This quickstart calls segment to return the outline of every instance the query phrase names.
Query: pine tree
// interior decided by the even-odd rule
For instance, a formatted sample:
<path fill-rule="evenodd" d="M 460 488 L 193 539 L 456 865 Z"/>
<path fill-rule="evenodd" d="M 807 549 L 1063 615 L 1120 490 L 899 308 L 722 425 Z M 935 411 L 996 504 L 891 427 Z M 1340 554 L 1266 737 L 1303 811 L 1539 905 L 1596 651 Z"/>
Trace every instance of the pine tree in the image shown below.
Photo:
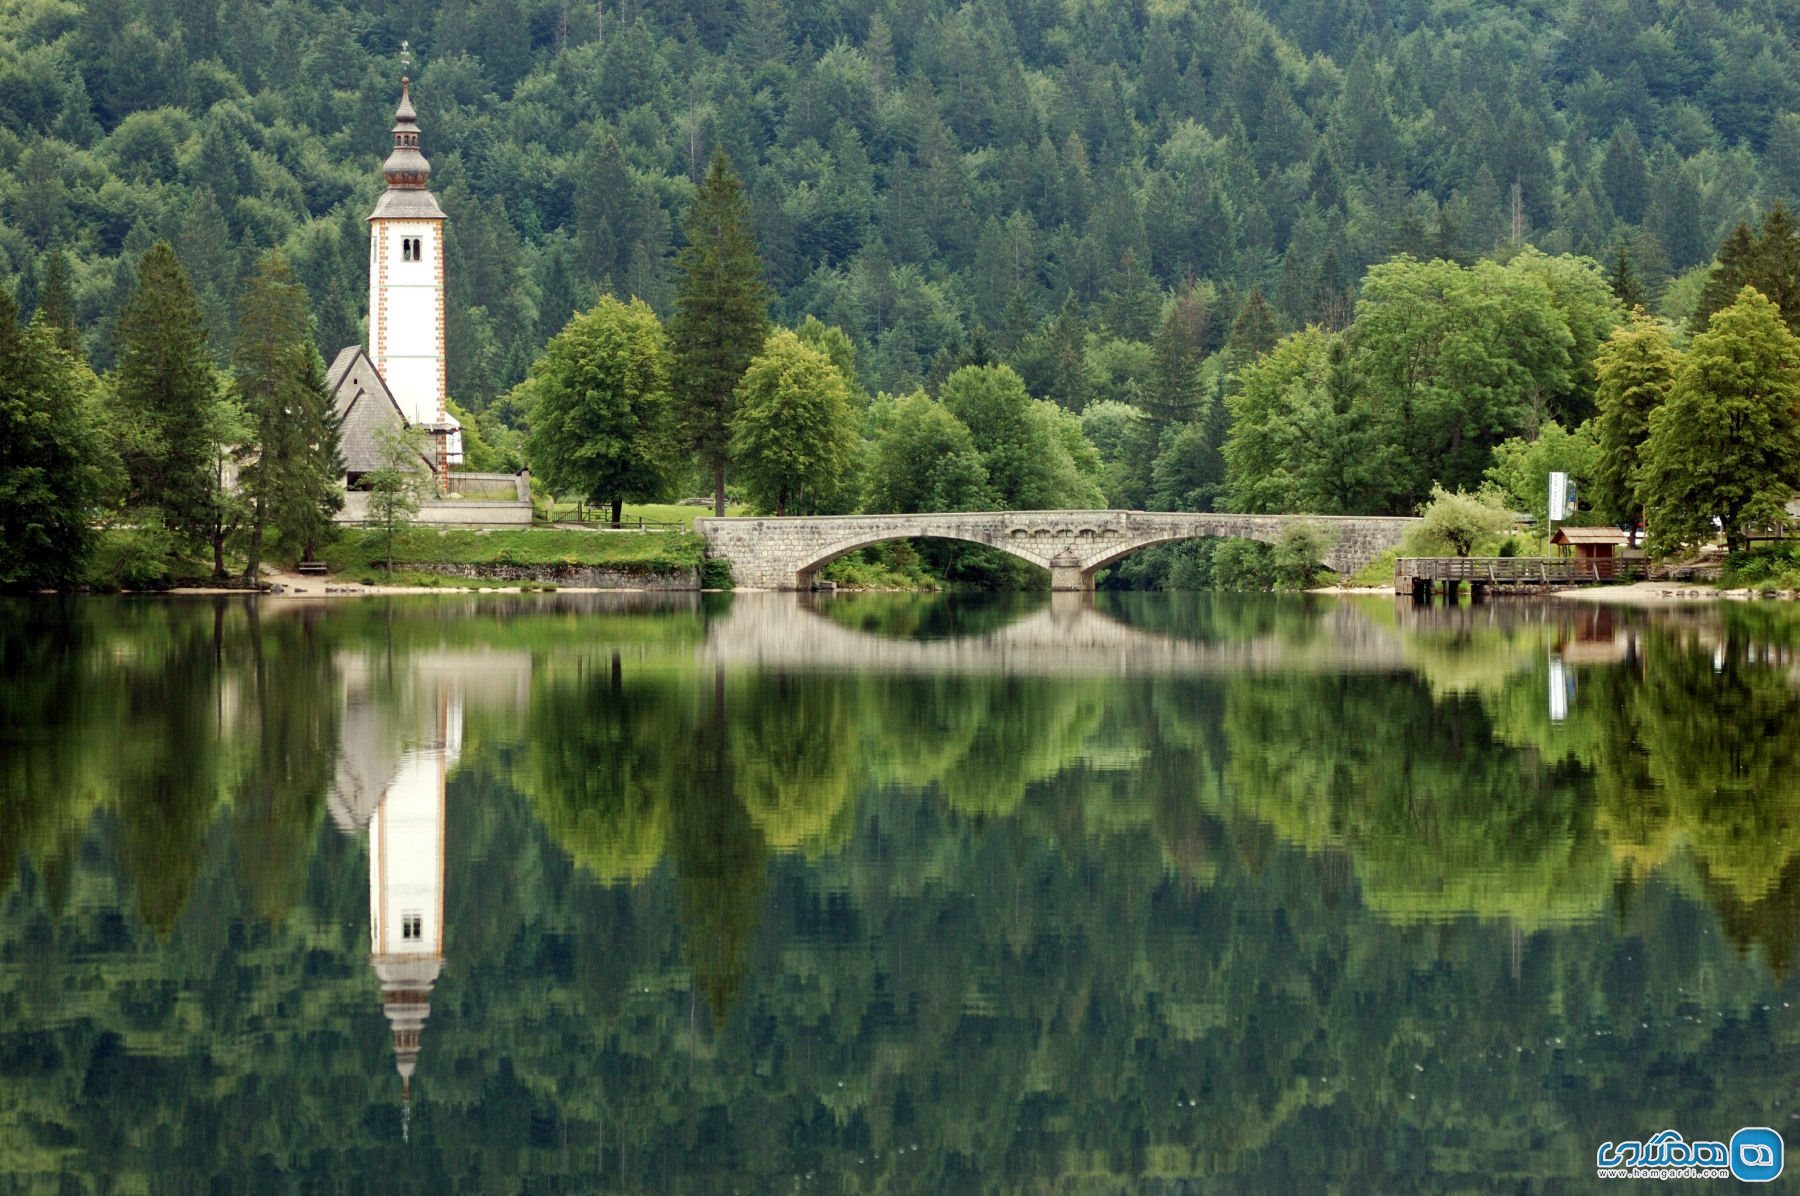
<path fill-rule="evenodd" d="M 1274 347 L 1279 335 L 1274 314 L 1267 302 L 1260 287 L 1255 287 L 1247 296 L 1233 324 L 1225 349 L 1229 369 L 1234 372 L 1270 351 Z"/>
<path fill-rule="evenodd" d="M 1150 383 L 1143 397 L 1143 408 L 1150 421 L 1157 425 L 1155 434 L 1159 439 L 1164 426 L 1191 421 L 1198 413 L 1202 395 L 1198 370 L 1204 356 L 1203 348 L 1209 319 L 1205 298 L 1190 280 L 1170 305 L 1152 343 L 1154 355 Z"/>
<path fill-rule="evenodd" d="M 731 420 L 736 389 L 752 357 L 761 349 L 766 334 L 769 297 L 744 191 L 721 150 L 715 152 L 706 177 L 696 192 L 683 227 L 687 243 L 678 258 L 679 282 L 675 313 L 669 324 L 672 394 L 686 440 L 712 475 L 716 513 L 723 515 Z"/>
<path fill-rule="evenodd" d="M 116 367 L 112 378 L 117 423 L 127 480 L 127 505 L 160 508 L 162 521 L 182 548 L 197 551 L 207 543 L 213 522 L 219 446 L 214 438 L 221 392 L 208 349 L 206 328 L 193 292 L 173 250 L 167 242 L 158 242 L 145 252 L 139 264 L 136 284 L 120 316 L 115 342 Z"/>
<path fill-rule="evenodd" d="M 342 507 L 342 465 L 332 398 L 325 384 L 323 365 L 313 345 L 305 295 L 281 254 L 272 251 L 261 260 L 244 290 L 233 354 L 235 395 L 245 414 L 250 441 L 239 480 L 247 511 L 249 538 L 245 576 L 255 578 L 260 568 L 266 529 L 275 529 L 287 551 L 308 560 L 333 530 L 332 516 Z M 223 574 L 222 539 L 215 543 L 215 571 Z"/>

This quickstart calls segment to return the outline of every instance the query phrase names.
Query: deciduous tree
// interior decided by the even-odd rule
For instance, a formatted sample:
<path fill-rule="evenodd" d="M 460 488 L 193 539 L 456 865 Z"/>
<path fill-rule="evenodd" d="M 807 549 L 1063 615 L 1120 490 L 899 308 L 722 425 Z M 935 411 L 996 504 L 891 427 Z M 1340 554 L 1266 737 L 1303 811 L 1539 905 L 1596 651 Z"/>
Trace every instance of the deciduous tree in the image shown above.
<path fill-rule="evenodd" d="M 1498 499 L 1489 493 L 1471 494 L 1433 486 L 1431 500 L 1420 512 L 1422 520 L 1412 534 L 1423 548 L 1448 548 L 1460 557 L 1466 557 L 1483 537 L 1504 533 L 1513 526 L 1513 516 Z"/>
<path fill-rule="evenodd" d="M 752 360 L 739 386 L 731 428 L 730 451 L 755 502 L 780 517 L 792 508 L 812 512 L 828 509 L 849 480 L 857 449 L 856 420 L 842 375 L 824 353 L 805 345 L 791 330 L 775 331 L 761 354 Z"/>
<path fill-rule="evenodd" d="M 985 510 L 993 505 L 986 468 L 968 428 L 941 404 L 919 390 L 900 399 L 887 401 L 893 406 L 868 444 L 864 476 L 863 509 L 871 512 L 896 513 Z"/>
<path fill-rule="evenodd" d="M 80 581 L 92 543 L 92 529 L 109 472 L 111 445 L 104 428 L 96 378 L 57 344 L 57 330 L 42 318 L 21 329 L 12 299 L 0 288 L 0 589 L 72 585 Z"/>
<path fill-rule="evenodd" d="M 1682 357 L 1673 346 L 1668 327 L 1659 319 L 1638 311 L 1630 323 L 1615 330 L 1601 347 L 1596 360 L 1598 417 L 1594 420 L 1597 454 L 1593 479 L 1596 505 L 1614 519 L 1637 519 L 1642 517 L 1642 506 L 1637 496 L 1637 480 L 1649 434 L 1651 414 L 1667 400 Z"/>
<path fill-rule="evenodd" d="M 394 540 L 418 512 L 432 480 L 424 459 L 425 435 L 417 426 L 394 425 L 381 428 L 375 433 L 379 467 L 363 476 L 363 483 L 368 492 L 368 522 L 380 535 L 388 575 L 392 575 Z"/>
<path fill-rule="evenodd" d="M 1667 401 L 1649 415 L 1650 436 L 1636 485 L 1654 550 L 1663 551 L 1708 537 L 1716 518 L 1731 550 L 1738 550 L 1754 527 L 1777 520 L 1800 484 L 1800 341 L 1788 329 L 1777 306 L 1754 288 L 1746 286 L 1732 305 L 1714 314 L 1705 332 L 1695 337 L 1677 372 Z"/>
<path fill-rule="evenodd" d="M 592 503 L 610 503 L 613 523 L 620 521 L 623 501 L 652 501 L 662 497 L 669 486 L 672 427 L 668 356 L 663 328 L 650 308 L 639 299 L 627 303 L 607 295 L 588 311 L 575 316 L 547 346 L 516 393 L 531 412 L 528 448 L 534 472 L 557 494 L 579 494 Z"/>

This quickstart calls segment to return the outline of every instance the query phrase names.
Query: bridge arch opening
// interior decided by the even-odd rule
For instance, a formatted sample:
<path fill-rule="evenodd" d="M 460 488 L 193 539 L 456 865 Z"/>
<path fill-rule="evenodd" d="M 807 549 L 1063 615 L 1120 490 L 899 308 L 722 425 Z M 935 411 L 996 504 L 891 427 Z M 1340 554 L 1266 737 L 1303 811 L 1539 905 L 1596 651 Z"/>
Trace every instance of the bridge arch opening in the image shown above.
<path fill-rule="evenodd" d="M 912 535 L 901 533 L 884 533 L 853 536 L 829 545 L 815 553 L 808 553 L 812 561 L 797 568 L 795 586 L 803 591 L 815 588 L 821 572 L 834 561 L 867 548 L 904 543 L 915 546 L 933 544 L 974 546 L 997 552 L 1045 570 L 1052 570 L 1051 559 L 1032 551 L 1030 545 L 1001 542 L 975 536 L 962 536 L 950 534 Z M 919 557 L 930 558 L 931 552 L 920 552 Z"/>
<path fill-rule="evenodd" d="M 1089 564 L 1091 585 L 1101 584 L 1099 575 L 1149 550 L 1176 548 L 1185 545 L 1211 544 L 1211 549 L 1195 559 L 1169 561 L 1166 557 L 1158 563 L 1164 568 L 1153 584 L 1144 584 L 1144 578 L 1106 585 L 1110 589 L 1267 589 L 1300 582 L 1308 586 L 1318 583 L 1318 574 L 1338 575 L 1339 570 L 1331 560 L 1333 544 L 1328 537 L 1319 543 L 1314 553 L 1312 578 L 1283 578 L 1275 561 L 1270 559 L 1287 532 L 1209 532 L 1169 535 L 1145 540 L 1103 555 Z M 1260 550 L 1246 555 L 1219 553 L 1227 545 Z"/>

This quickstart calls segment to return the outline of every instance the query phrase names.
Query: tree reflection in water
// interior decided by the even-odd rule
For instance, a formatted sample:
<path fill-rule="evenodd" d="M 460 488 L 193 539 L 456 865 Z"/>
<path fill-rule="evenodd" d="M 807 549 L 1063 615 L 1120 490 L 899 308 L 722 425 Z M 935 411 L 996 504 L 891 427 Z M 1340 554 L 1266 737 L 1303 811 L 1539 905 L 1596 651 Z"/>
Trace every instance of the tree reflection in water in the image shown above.
<path fill-rule="evenodd" d="M 1094 606 L 959 604 L 935 599 L 788 601 L 559 595 L 549 600 L 342 604 L 23 603 L 0 610 L 0 1171 L 27 1189 L 64 1173 L 117 1187 L 254 1189 L 324 1180 L 397 1192 L 569 1185 L 594 1190 L 764 1188 L 810 1174 L 833 1190 L 1132 1190 L 1193 1177 L 1243 1190 L 1517 1184 L 1581 1172 L 1597 1142 L 1645 1127 L 1779 1124 L 1797 1052 L 1788 969 L 1796 942 L 1796 622 L 1764 608 L 1656 616 L 1521 605 L 1422 613 L 1391 605 L 1102 595 Z M 399 1156 L 391 1054 L 369 966 L 365 847 L 323 824 L 356 826 L 416 734 L 414 714 L 454 690 L 463 728 L 445 799 L 445 963 L 419 1063 L 413 1137 Z"/>

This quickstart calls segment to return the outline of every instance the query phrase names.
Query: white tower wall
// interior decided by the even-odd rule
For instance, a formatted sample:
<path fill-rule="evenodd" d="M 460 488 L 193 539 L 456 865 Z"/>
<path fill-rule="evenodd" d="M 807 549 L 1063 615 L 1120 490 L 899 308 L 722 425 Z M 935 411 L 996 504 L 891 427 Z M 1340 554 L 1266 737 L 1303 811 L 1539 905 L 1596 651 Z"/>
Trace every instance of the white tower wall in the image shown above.
<path fill-rule="evenodd" d="M 440 219 L 392 219 L 371 217 L 369 318 L 372 361 L 409 422 L 430 425 L 442 424 L 446 416 L 444 221 Z M 407 250 L 416 246 L 416 258 Z"/>

